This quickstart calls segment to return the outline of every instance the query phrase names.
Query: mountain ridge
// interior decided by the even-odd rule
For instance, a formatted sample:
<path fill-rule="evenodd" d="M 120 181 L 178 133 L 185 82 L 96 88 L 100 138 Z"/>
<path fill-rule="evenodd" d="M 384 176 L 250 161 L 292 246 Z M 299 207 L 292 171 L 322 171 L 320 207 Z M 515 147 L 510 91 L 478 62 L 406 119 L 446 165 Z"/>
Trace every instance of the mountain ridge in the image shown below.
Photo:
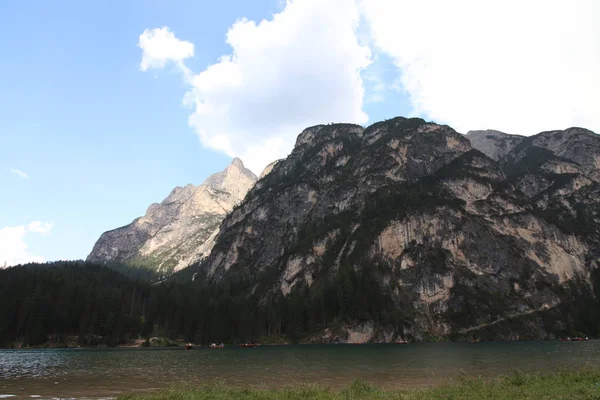
<path fill-rule="evenodd" d="M 235 158 L 225 170 L 211 175 L 199 187 L 189 184 L 183 187 L 175 187 L 161 203 L 153 203 L 148 207 L 145 215 L 134 220 L 129 224 L 103 233 L 86 259 L 91 262 L 123 262 L 143 265 L 167 274 L 181 269 L 201 259 L 210 252 L 215 232 L 224 216 L 238 203 L 242 201 L 246 193 L 254 184 L 257 178 L 250 170 L 246 169 L 239 158 Z"/>
<path fill-rule="evenodd" d="M 388 305 L 384 317 L 368 312 L 346 315 L 347 322 L 379 324 L 372 337 L 394 331 L 394 335 L 415 337 L 480 335 L 492 338 L 547 337 L 565 328 L 559 316 L 569 309 L 574 316 L 566 322 L 591 324 L 569 300 L 569 296 L 595 300 L 591 275 L 597 264 L 589 254 L 598 254 L 599 223 L 595 181 L 587 177 L 595 171 L 596 150 L 600 140 L 577 128 L 515 139 L 506 134 L 494 135 L 494 141 L 510 140 L 511 146 L 499 144 L 499 151 L 487 143 L 478 150 L 467 137 L 444 125 L 399 117 L 363 128 L 352 124 L 317 125 L 300 133 L 292 153 L 279 163 L 251 189 L 244 201 L 224 219 L 210 255 L 194 269 L 213 281 L 234 277 L 248 280 L 252 293 L 261 293 L 260 301 L 273 301 L 283 296 L 317 296 L 342 274 L 371 280 Z M 512 173 L 510 157 L 520 151 L 536 156 L 540 151 L 546 155 L 539 166 L 528 157 Z M 580 136 L 588 154 L 570 162 L 582 151 L 553 153 L 574 140 Z M 587 215 L 588 233 L 578 230 L 582 215 Z M 490 133 L 470 133 L 471 139 Z"/>

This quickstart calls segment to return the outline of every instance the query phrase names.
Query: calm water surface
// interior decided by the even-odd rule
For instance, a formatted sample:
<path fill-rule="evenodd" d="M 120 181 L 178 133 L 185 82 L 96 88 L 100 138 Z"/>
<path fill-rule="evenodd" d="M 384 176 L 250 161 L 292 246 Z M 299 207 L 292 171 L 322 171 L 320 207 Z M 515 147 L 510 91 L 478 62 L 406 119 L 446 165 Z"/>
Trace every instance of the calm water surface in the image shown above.
<path fill-rule="evenodd" d="M 393 345 L 333 345 L 261 346 L 254 348 L 196 349 L 192 351 L 178 349 L 68 349 L 0 350 L 0 398 L 23 399 L 116 397 L 121 394 L 140 392 L 166 387 L 174 383 L 204 384 L 217 382 L 236 387 L 284 387 L 315 383 L 331 387 L 341 387 L 356 379 L 362 379 L 384 388 L 414 387 L 442 383 L 461 374 L 489 377 L 516 370 L 546 371 L 594 366 L 600 367 L 600 339 L 586 342 L 524 342 L 460 344 L 456 343 Z"/>

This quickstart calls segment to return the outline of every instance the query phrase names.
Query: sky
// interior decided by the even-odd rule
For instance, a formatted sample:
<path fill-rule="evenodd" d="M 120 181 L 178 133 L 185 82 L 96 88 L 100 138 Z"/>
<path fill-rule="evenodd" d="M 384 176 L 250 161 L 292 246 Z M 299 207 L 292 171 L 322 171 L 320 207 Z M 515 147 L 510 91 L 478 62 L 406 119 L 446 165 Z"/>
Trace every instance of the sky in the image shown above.
<path fill-rule="evenodd" d="M 415 116 L 449 125 L 461 133 L 476 129 L 494 129 L 528 136 L 542 131 L 581 126 L 600 133 L 600 2 L 596 0 L 542 0 L 487 2 L 476 0 L 293 0 L 223 0 L 219 2 L 194 0 L 17 0 L 0 2 L 0 22 L 5 31 L 0 41 L 0 265 L 85 258 L 102 232 L 130 223 L 152 203 L 162 201 L 174 187 L 202 183 L 206 177 L 225 168 L 237 155 L 258 175 L 266 164 L 289 154 L 301 129 L 321 123 L 350 122 L 365 125 L 397 116 Z"/>

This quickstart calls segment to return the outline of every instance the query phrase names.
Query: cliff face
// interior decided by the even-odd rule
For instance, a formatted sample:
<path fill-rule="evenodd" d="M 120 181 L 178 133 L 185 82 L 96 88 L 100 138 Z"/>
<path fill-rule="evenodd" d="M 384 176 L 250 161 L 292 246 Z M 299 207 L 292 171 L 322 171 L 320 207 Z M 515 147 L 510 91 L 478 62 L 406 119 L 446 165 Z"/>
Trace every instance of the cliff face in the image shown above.
<path fill-rule="evenodd" d="M 584 310 L 589 301 L 595 304 L 596 274 L 600 249 L 600 187 L 598 178 L 600 139 L 596 134 L 579 128 L 544 133 L 528 138 L 487 131 L 468 133 L 467 138 L 450 128 L 418 119 L 396 118 L 367 127 L 347 124 L 322 125 L 308 128 L 299 135 L 293 153 L 279 162 L 251 189 L 245 200 L 223 220 L 210 255 L 195 270 L 214 280 L 238 276 L 251 281 L 252 293 L 265 301 L 301 290 L 310 297 L 324 291 L 323 283 L 341 274 L 369 277 L 375 281 L 386 308 L 355 319 L 356 323 L 376 325 L 367 341 L 402 337 L 423 338 L 432 337 L 531 338 L 548 337 L 567 331 L 586 331 L 592 317 Z M 386 325 L 377 325 L 375 314 L 385 316 Z"/>
<path fill-rule="evenodd" d="M 136 219 L 129 225 L 103 233 L 95 245 L 87 260 L 93 262 L 115 262 L 138 263 L 154 267 L 159 271 L 167 273 L 179 270 L 206 257 L 212 248 L 219 225 L 223 219 L 243 198 L 256 181 L 256 176 L 244 166 L 237 157 L 224 171 L 212 175 L 200 186 L 189 185 L 175 188 L 161 203 L 155 203 L 150 206 L 144 216 Z"/>

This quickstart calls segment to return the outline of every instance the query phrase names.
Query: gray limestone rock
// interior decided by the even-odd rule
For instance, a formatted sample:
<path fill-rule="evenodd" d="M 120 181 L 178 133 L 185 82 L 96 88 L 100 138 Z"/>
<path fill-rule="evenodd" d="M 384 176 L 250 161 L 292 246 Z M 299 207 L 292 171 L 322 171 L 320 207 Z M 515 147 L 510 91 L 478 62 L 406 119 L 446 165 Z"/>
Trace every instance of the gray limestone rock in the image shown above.
<path fill-rule="evenodd" d="M 565 321 L 561 316 L 573 307 L 573 299 L 593 299 L 591 273 L 597 268 L 600 249 L 600 186 L 594 178 L 598 171 L 599 136 L 577 128 L 541 134 L 527 138 L 494 131 L 470 132 L 466 137 L 445 126 L 418 119 L 395 118 L 364 127 L 348 124 L 321 125 L 304 130 L 298 137 L 295 148 L 287 158 L 276 163 L 221 224 L 211 254 L 193 270 L 214 281 L 238 275 L 251 281 L 252 292 L 264 299 L 290 294 L 299 286 L 318 291 L 324 281 L 333 279 L 341 268 L 369 269 L 392 300 L 403 335 L 418 338 L 437 337 L 530 338 L 549 337 L 560 332 Z M 381 336 L 390 327 L 379 327 Z"/>
<path fill-rule="evenodd" d="M 223 171 L 212 175 L 200 186 L 188 185 L 184 187 L 177 187 L 160 203 L 155 203 L 149 206 L 145 215 L 136 219 L 130 224 L 102 234 L 86 260 L 95 262 L 121 262 L 151 267 L 163 273 L 168 273 L 182 269 L 208 255 L 212 247 L 219 226 L 224 217 L 241 201 L 257 179 L 251 171 L 245 168 L 241 160 L 237 158 Z"/>

